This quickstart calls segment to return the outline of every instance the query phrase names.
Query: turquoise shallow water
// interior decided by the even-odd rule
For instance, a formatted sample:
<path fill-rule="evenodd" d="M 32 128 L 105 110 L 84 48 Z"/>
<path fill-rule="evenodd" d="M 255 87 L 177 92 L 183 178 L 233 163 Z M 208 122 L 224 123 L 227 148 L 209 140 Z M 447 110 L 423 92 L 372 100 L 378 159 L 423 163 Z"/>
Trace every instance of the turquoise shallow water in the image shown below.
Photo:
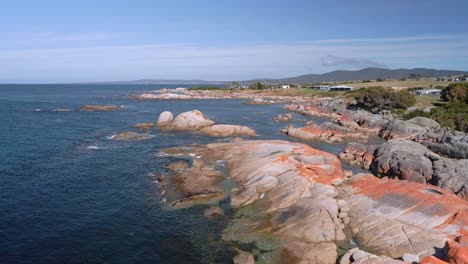
<path fill-rule="evenodd" d="M 246 125 L 255 129 L 262 139 L 277 139 L 292 140 L 278 133 L 286 124 L 273 122 L 271 118 L 278 113 L 284 113 L 280 105 L 266 106 L 241 105 L 241 100 L 167 101 L 140 101 L 127 99 L 126 95 L 134 91 L 152 90 L 164 87 L 173 88 L 179 85 L 126 86 L 102 85 L 0 85 L 0 263 L 229 263 L 232 257 L 228 246 L 220 241 L 220 232 L 226 226 L 228 219 L 208 220 L 203 216 L 203 207 L 178 210 L 166 210 L 161 200 L 160 190 L 151 173 L 163 172 L 168 159 L 155 155 L 161 148 L 194 143 L 205 143 L 219 140 L 192 133 L 154 131 L 155 138 L 134 142 L 121 142 L 107 139 L 117 132 L 132 130 L 131 125 L 141 122 L 155 121 L 160 112 L 167 110 L 177 113 L 194 109 L 198 109 L 218 123 L 225 123 Z M 79 112 L 74 110 L 85 104 L 124 105 L 126 110 L 109 112 Z M 344 146 L 338 144 L 308 143 L 317 148 L 338 154 Z M 72 111 L 53 111 L 58 109 L 69 109 Z"/>

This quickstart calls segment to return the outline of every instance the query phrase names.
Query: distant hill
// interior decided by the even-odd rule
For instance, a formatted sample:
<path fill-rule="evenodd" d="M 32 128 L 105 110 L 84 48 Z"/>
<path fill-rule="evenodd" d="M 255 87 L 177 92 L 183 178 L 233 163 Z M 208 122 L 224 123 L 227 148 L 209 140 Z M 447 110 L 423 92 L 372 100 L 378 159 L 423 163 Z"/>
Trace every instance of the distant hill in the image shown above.
<path fill-rule="evenodd" d="M 367 68 L 355 71 L 343 70 L 339 70 L 321 74 L 310 74 L 294 77 L 274 79 L 276 78 L 262 78 L 240 81 L 242 83 L 249 83 L 261 81 L 265 81 L 269 83 L 295 83 L 299 84 L 306 83 L 316 83 L 323 82 L 344 81 L 367 80 L 374 80 L 378 78 L 389 79 L 398 79 L 407 77 L 413 74 L 418 74 L 422 77 L 432 77 L 458 75 L 468 74 L 468 72 L 449 70 L 440 70 L 423 68 L 407 69 L 393 69 L 395 70 L 380 68 Z M 84 84 L 134 84 L 138 85 L 151 84 L 225 84 L 229 82 L 223 81 L 191 80 L 163 79 L 139 79 L 141 80 L 125 81 L 97 82 L 89 82 Z"/>
<path fill-rule="evenodd" d="M 461 75 L 468 74 L 468 72 L 449 70 L 440 70 L 423 68 L 405 69 L 395 69 L 395 70 L 379 68 L 367 68 L 355 71 L 339 70 L 321 74 L 310 74 L 287 78 L 275 79 L 270 78 L 264 79 L 259 79 L 244 81 L 241 82 L 248 83 L 256 81 L 266 81 L 270 83 L 313 83 L 324 82 L 343 81 L 366 80 L 374 80 L 378 78 L 391 79 L 398 79 L 407 77 L 413 74 L 418 74 L 422 77 L 435 77 L 442 76 Z"/>

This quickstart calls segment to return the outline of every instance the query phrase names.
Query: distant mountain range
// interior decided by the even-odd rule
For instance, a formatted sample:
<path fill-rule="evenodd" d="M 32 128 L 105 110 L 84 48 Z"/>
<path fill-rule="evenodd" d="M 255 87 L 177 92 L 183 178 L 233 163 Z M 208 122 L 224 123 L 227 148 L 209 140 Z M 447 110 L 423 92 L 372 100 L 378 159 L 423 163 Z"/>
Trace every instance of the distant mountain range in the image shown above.
<path fill-rule="evenodd" d="M 368 80 L 374 80 L 379 78 L 388 79 L 398 79 L 408 77 L 413 74 L 423 77 L 430 77 L 447 76 L 468 74 L 466 71 L 440 70 L 423 68 L 405 69 L 393 69 L 395 70 L 380 68 L 366 68 L 354 71 L 346 70 L 338 70 L 322 74 L 310 74 L 294 77 L 274 79 L 275 78 L 259 78 L 250 80 L 238 81 L 241 83 L 261 82 L 265 81 L 268 83 L 295 83 L 299 84 L 306 83 L 317 83 L 324 82 L 345 81 Z M 161 84 L 224 84 L 229 83 L 224 81 L 189 80 L 163 79 L 140 79 L 142 80 L 109 82 L 94 82 L 89 84 Z"/>
<path fill-rule="evenodd" d="M 440 70 L 423 68 L 405 69 L 393 69 L 395 70 L 380 68 L 366 68 L 354 71 L 344 70 L 339 70 L 321 74 L 310 74 L 287 78 L 277 79 L 259 79 L 243 81 L 242 82 L 248 83 L 256 81 L 265 81 L 269 83 L 315 83 L 324 82 L 345 81 L 368 80 L 374 80 L 379 78 L 388 79 L 397 79 L 409 77 L 412 74 L 420 75 L 422 77 L 430 77 L 447 76 L 468 74 L 468 72 L 449 70 Z"/>

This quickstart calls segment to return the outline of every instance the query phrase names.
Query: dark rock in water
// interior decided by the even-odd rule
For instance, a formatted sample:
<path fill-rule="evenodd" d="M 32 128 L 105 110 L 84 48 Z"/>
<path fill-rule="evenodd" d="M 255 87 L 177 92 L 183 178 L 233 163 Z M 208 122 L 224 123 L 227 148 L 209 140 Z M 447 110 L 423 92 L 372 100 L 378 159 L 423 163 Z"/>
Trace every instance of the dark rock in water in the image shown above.
<path fill-rule="evenodd" d="M 79 108 L 79 111 L 83 111 L 87 112 L 94 111 L 111 111 L 123 109 L 124 108 L 119 106 L 105 105 L 84 105 Z"/>
<path fill-rule="evenodd" d="M 219 206 L 212 206 L 204 211 L 204 213 L 205 217 L 210 218 L 216 218 L 216 217 L 224 214 L 222 210 Z"/>
<path fill-rule="evenodd" d="M 113 140 L 126 141 L 134 141 L 150 139 L 150 138 L 154 137 L 153 135 L 149 134 L 144 134 L 133 132 L 120 132 L 112 137 Z"/>
<path fill-rule="evenodd" d="M 144 123 L 138 123 L 134 125 L 131 126 L 134 128 L 141 129 L 145 131 L 150 131 L 155 125 L 155 123 L 151 122 L 146 122 Z"/>
<path fill-rule="evenodd" d="M 280 114 L 272 118 L 277 122 L 286 122 L 291 120 L 292 119 L 292 115 L 290 114 L 286 114 L 282 115 Z"/>

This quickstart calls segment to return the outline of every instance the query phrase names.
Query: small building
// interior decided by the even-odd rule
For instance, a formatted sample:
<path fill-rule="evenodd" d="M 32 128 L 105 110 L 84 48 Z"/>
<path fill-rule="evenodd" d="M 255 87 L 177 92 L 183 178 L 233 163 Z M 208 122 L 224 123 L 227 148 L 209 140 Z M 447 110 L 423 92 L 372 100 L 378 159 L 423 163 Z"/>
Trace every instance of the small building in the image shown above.
<path fill-rule="evenodd" d="M 441 90 L 437 89 L 433 89 L 427 88 L 429 89 L 423 89 L 419 90 L 411 91 L 412 94 L 419 96 L 427 96 L 436 97 L 440 98 L 441 94 Z"/>
<path fill-rule="evenodd" d="M 355 87 L 342 85 L 339 85 L 335 86 L 330 86 L 328 89 L 328 91 L 351 91 L 356 89 Z"/>
<path fill-rule="evenodd" d="M 463 80 L 463 78 L 459 76 L 451 76 L 447 77 L 439 77 L 438 76 L 437 81 L 452 82 L 456 82 L 462 80 Z"/>
<path fill-rule="evenodd" d="M 330 87 L 331 86 L 325 85 L 315 85 L 317 86 L 313 86 L 312 89 L 322 91 L 328 91 Z"/>

